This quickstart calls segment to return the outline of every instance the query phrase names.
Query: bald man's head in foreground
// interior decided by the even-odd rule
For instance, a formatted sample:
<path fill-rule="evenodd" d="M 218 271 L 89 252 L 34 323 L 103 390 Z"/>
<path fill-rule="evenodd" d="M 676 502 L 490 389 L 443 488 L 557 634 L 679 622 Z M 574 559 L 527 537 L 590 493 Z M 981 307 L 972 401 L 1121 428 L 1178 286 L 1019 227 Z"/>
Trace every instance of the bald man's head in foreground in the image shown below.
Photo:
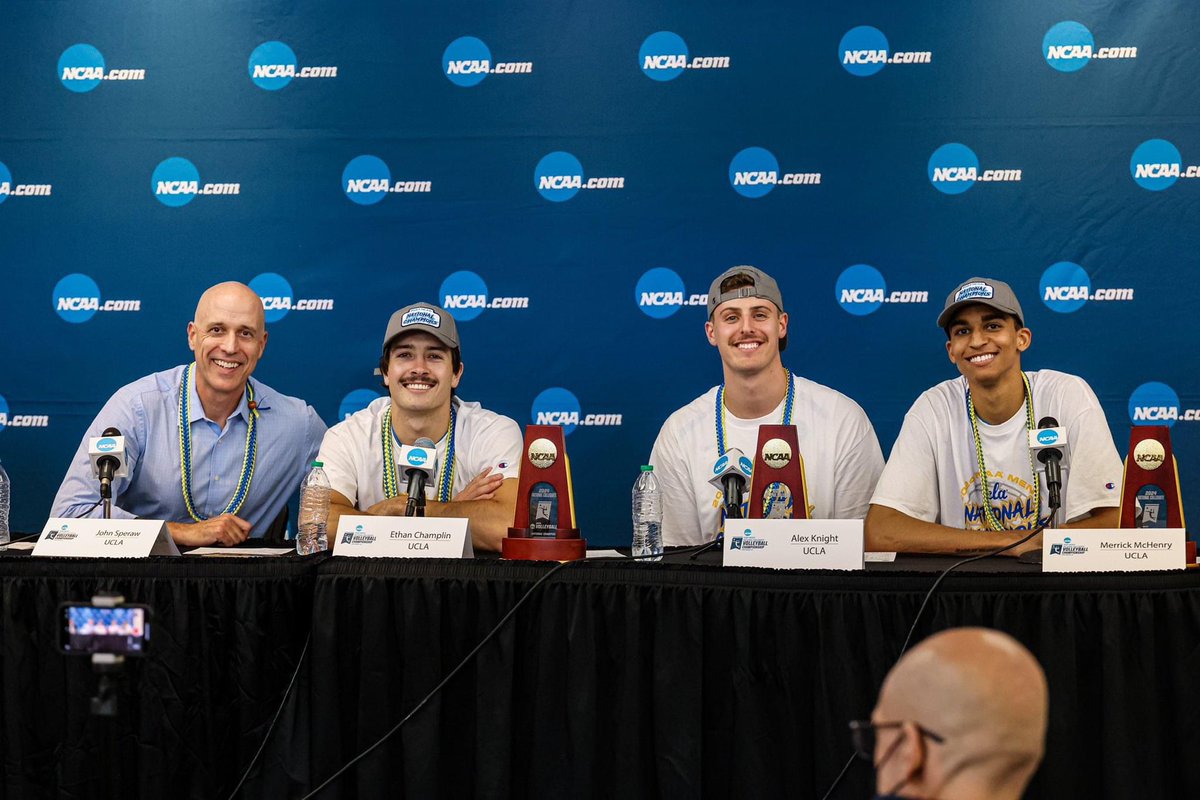
<path fill-rule="evenodd" d="M 1043 756 L 1049 694 L 1044 673 L 1031 652 L 1007 634 L 983 628 L 959 628 L 937 633 L 907 653 L 887 675 L 871 719 L 876 732 L 874 755 L 878 794 L 915 798 L 1020 798 Z"/>

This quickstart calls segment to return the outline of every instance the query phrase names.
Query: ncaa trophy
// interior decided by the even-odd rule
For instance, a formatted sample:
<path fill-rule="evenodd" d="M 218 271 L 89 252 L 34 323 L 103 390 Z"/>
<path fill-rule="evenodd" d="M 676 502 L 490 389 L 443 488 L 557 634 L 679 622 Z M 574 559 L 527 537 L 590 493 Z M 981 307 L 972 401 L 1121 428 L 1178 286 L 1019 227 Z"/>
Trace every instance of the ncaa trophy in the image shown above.
<path fill-rule="evenodd" d="M 586 554 L 586 541 L 581 538 L 576 524 L 569 461 L 566 454 L 563 427 L 550 425 L 528 425 L 526 431 L 518 482 L 518 492 L 514 524 L 502 542 L 502 558 L 519 560 L 567 561 L 583 558 Z"/>
<path fill-rule="evenodd" d="M 1125 463 L 1121 502 L 1120 528 L 1185 528 L 1177 464 L 1174 458 L 1167 426 L 1134 426 L 1131 431 L 1129 454 Z"/>
<path fill-rule="evenodd" d="M 797 428 L 793 425 L 760 425 L 749 498 L 749 519 L 809 519 L 809 509 L 803 460 L 798 444 Z"/>

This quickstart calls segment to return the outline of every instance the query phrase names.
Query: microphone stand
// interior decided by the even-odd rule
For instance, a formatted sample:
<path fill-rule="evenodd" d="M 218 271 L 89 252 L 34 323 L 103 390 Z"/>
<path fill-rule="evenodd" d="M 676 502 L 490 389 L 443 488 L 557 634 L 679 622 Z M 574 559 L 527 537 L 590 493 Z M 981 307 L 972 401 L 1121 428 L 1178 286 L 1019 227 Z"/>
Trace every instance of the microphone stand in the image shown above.
<path fill-rule="evenodd" d="M 1061 494 L 1059 490 L 1048 491 L 1048 504 L 1050 512 L 1049 519 L 1043 529 L 1057 529 L 1058 525 L 1057 520 L 1061 502 Z M 1043 565 L 1043 554 L 1041 548 L 1025 553 L 1018 557 L 1018 563 L 1024 564 Z"/>

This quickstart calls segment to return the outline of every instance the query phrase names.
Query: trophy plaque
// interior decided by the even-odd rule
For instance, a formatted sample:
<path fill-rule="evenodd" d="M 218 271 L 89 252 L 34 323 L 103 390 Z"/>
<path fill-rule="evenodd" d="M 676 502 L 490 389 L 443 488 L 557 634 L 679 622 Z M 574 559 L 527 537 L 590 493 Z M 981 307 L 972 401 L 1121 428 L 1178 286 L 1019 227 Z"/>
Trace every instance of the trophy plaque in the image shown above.
<path fill-rule="evenodd" d="M 806 519 L 810 517 L 803 460 L 798 444 L 797 428 L 793 425 L 760 425 L 758 443 L 755 453 L 749 500 L 749 519 Z"/>
<path fill-rule="evenodd" d="M 519 560 L 567 561 L 583 558 L 586 554 L 586 543 L 576 526 L 569 462 L 566 454 L 563 427 L 549 425 L 529 425 L 526 430 L 518 483 L 518 493 L 514 521 L 502 543 L 502 558 Z"/>

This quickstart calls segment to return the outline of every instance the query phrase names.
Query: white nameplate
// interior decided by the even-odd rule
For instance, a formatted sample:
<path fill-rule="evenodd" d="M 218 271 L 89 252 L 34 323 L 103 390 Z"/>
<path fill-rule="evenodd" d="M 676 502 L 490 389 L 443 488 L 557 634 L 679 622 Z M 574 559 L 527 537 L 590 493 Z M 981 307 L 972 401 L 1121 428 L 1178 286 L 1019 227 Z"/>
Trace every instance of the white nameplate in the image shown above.
<path fill-rule="evenodd" d="M 1128 529 L 1048 529 L 1043 532 L 1043 572 L 1093 572 L 1116 571 L 1185 570 L 1186 554 L 1185 531 L 1181 529 L 1158 529 L 1132 528 Z"/>
<path fill-rule="evenodd" d="M 750 566 L 780 569 L 807 569 L 860 570 L 864 568 L 863 520 L 812 520 L 773 519 L 731 520 L 725 522 L 724 566 Z"/>
<path fill-rule="evenodd" d="M 123 558 L 137 558 L 152 555 L 180 555 L 179 551 L 168 531 L 165 522 L 160 520 L 72 518 L 49 518 L 32 552 L 33 556 Z"/>
<path fill-rule="evenodd" d="M 387 516 L 365 516 L 343 515 L 339 521 L 339 527 L 333 550 L 335 556 L 408 558 L 474 558 L 469 528 L 469 520 L 465 518 L 446 518 Z"/>

